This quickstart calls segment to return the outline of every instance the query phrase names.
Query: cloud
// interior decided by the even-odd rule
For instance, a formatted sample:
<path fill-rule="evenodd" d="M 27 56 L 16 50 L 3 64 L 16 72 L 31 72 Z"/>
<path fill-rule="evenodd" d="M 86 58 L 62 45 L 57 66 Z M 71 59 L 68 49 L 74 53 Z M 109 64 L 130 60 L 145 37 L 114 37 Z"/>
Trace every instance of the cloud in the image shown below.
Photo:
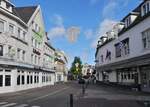
<path fill-rule="evenodd" d="M 88 29 L 84 32 L 84 36 L 85 35 L 87 39 L 91 39 L 93 37 L 94 33 L 92 29 Z"/>
<path fill-rule="evenodd" d="M 66 33 L 67 39 L 70 40 L 68 41 L 72 43 L 76 42 L 78 37 L 80 33 L 80 28 L 75 26 L 71 26 L 73 27 L 68 28 Z"/>
<path fill-rule="evenodd" d="M 115 16 L 115 10 L 118 4 L 117 3 L 117 2 L 112 1 L 108 3 L 104 8 L 102 14 L 104 18 L 108 17 L 112 17 Z"/>
<path fill-rule="evenodd" d="M 51 28 L 49 32 L 48 33 L 49 38 L 52 39 L 58 37 L 64 36 L 66 31 L 66 30 L 63 26 L 61 27 L 62 26 L 59 26 Z"/>
<path fill-rule="evenodd" d="M 59 26 L 63 26 L 63 23 L 64 21 L 61 15 L 57 14 L 54 14 L 51 21 L 53 21 L 51 22 L 55 24 L 53 25 Z"/>
<path fill-rule="evenodd" d="M 117 22 L 117 21 L 109 19 L 107 19 L 103 20 L 100 24 L 98 30 L 97 28 L 96 36 L 95 40 L 92 42 L 91 46 L 94 48 L 96 48 L 98 40 L 99 40 L 100 36 L 102 36 L 108 31 L 112 29 L 113 27 Z"/>
<path fill-rule="evenodd" d="M 67 38 L 67 40 L 71 43 L 75 43 L 76 42 L 78 37 L 79 37 L 80 32 L 80 28 L 76 26 L 73 26 L 66 28 L 65 29 L 63 17 L 61 15 L 55 14 L 52 19 L 53 23 L 55 26 L 50 29 L 48 33 L 48 37 L 51 39 L 54 39 L 59 37 L 63 37 L 63 36 Z"/>

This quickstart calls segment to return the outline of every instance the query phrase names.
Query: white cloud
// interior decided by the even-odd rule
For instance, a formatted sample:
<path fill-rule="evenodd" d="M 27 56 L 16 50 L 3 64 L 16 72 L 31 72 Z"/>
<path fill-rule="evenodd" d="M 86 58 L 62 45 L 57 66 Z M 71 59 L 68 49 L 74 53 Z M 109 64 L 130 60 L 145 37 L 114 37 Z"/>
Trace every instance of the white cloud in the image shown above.
<path fill-rule="evenodd" d="M 63 26 L 63 23 L 64 21 L 61 15 L 58 14 L 54 14 L 52 18 L 52 22 L 57 26 Z"/>
<path fill-rule="evenodd" d="M 75 43 L 76 42 L 78 37 L 79 37 L 80 32 L 80 28 L 76 26 L 72 26 L 67 29 L 68 28 L 65 28 L 63 23 L 64 21 L 63 22 L 63 17 L 60 15 L 56 14 L 53 16 L 53 20 L 52 20 L 55 26 L 50 29 L 48 33 L 49 38 L 52 39 L 53 39 L 64 36 L 64 38 L 65 36 L 70 43 Z"/>
<path fill-rule="evenodd" d="M 59 37 L 64 36 L 66 31 L 64 27 L 58 26 L 56 27 L 51 28 L 49 32 L 48 33 L 49 38 L 52 39 L 56 37 Z"/>
<path fill-rule="evenodd" d="M 115 14 L 115 10 L 118 4 L 116 3 L 118 2 L 110 1 L 104 8 L 102 13 L 104 18 L 109 17 L 113 17 Z"/>
<path fill-rule="evenodd" d="M 91 39 L 93 37 L 94 33 L 92 29 L 88 29 L 84 32 L 84 36 L 85 35 L 87 39 Z"/>
<path fill-rule="evenodd" d="M 94 48 L 96 48 L 97 44 L 98 39 L 99 41 L 100 36 L 102 36 L 108 31 L 112 29 L 113 27 L 117 22 L 117 21 L 112 20 L 108 19 L 104 19 L 106 20 L 103 20 L 103 22 L 101 22 L 98 29 L 97 30 L 96 37 L 94 41 L 92 42 L 91 46 Z"/>

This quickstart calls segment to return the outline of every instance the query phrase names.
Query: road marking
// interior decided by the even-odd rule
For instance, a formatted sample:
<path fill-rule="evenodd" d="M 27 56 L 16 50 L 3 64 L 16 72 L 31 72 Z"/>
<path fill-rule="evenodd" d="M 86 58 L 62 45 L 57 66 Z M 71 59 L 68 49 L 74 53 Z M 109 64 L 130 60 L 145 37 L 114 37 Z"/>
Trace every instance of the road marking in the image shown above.
<path fill-rule="evenodd" d="M 8 107 L 16 105 L 16 103 L 11 103 L 9 104 L 8 104 L 1 106 L 0 107 Z"/>
<path fill-rule="evenodd" d="M 9 102 L 0 102 L 0 105 L 7 104 Z"/>
<path fill-rule="evenodd" d="M 27 104 L 23 104 L 19 105 L 14 107 L 25 107 L 29 105 Z"/>
<path fill-rule="evenodd" d="M 70 87 L 65 87 L 67 88 L 64 88 L 60 90 L 55 91 L 52 93 L 42 96 L 29 100 L 28 101 L 28 102 L 32 102 L 42 99 L 46 97 L 51 96 L 56 94 L 69 88 Z"/>

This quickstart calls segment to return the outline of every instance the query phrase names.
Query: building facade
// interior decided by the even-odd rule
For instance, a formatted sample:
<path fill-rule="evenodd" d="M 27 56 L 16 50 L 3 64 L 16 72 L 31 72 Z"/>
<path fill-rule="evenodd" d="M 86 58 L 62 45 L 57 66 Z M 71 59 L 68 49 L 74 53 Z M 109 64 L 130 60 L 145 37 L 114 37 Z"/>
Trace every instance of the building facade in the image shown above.
<path fill-rule="evenodd" d="M 82 68 L 82 75 L 84 76 L 88 75 L 92 75 L 94 71 L 94 67 L 93 66 L 86 63 L 85 63 Z"/>
<path fill-rule="evenodd" d="M 47 36 L 45 32 L 44 23 L 40 6 L 15 7 L 9 0 L 0 0 L 0 93 L 10 92 L 28 89 L 31 88 L 41 87 L 47 85 L 53 85 L 55 81 L 54 59 L 55 55 L 54 57 L 55 49 L 48 43 L 48 39 Z"/>
<path fill-rule="evenodd" d="M 140 86 L 143 91 L 149 91 L 150 93 L 150 41 L 150 0 L 144 0 L 139 6 L 130 13 L 114 26 L 112 30 L 111 30 L 105 33 L 107 34 L 101 36 L 98 42 L 97 48 L 95 56 L 96 60 L 95 59 L 96 64 L 97 78 L 98 81 L 109 82 L 126 85 L 135 85 Z"/>
<path fill-rule="evenodd" d="M 67 66 L 68 61 L 66 56 L 64 52 L 59 50 L 56 50 L 55 53 L 55 62 L 56 76 L 56 82 L 66 82 L 67 80 L 68 71 Z"/>

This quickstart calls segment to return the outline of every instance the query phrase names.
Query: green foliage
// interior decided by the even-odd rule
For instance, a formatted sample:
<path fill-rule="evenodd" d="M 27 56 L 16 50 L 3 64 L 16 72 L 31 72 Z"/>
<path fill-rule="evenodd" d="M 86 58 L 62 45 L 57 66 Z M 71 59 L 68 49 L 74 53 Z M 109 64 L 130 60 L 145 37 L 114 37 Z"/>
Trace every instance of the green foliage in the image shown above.
<path fill-rule="evenodd" d="M 81 57 L 75 57 L 70 70 L 72 73 L 72 75 L 73 73 L 76 78 L 78 75 L 81 75 L 82 69 L 82 62 L 80 58 Z"/>

